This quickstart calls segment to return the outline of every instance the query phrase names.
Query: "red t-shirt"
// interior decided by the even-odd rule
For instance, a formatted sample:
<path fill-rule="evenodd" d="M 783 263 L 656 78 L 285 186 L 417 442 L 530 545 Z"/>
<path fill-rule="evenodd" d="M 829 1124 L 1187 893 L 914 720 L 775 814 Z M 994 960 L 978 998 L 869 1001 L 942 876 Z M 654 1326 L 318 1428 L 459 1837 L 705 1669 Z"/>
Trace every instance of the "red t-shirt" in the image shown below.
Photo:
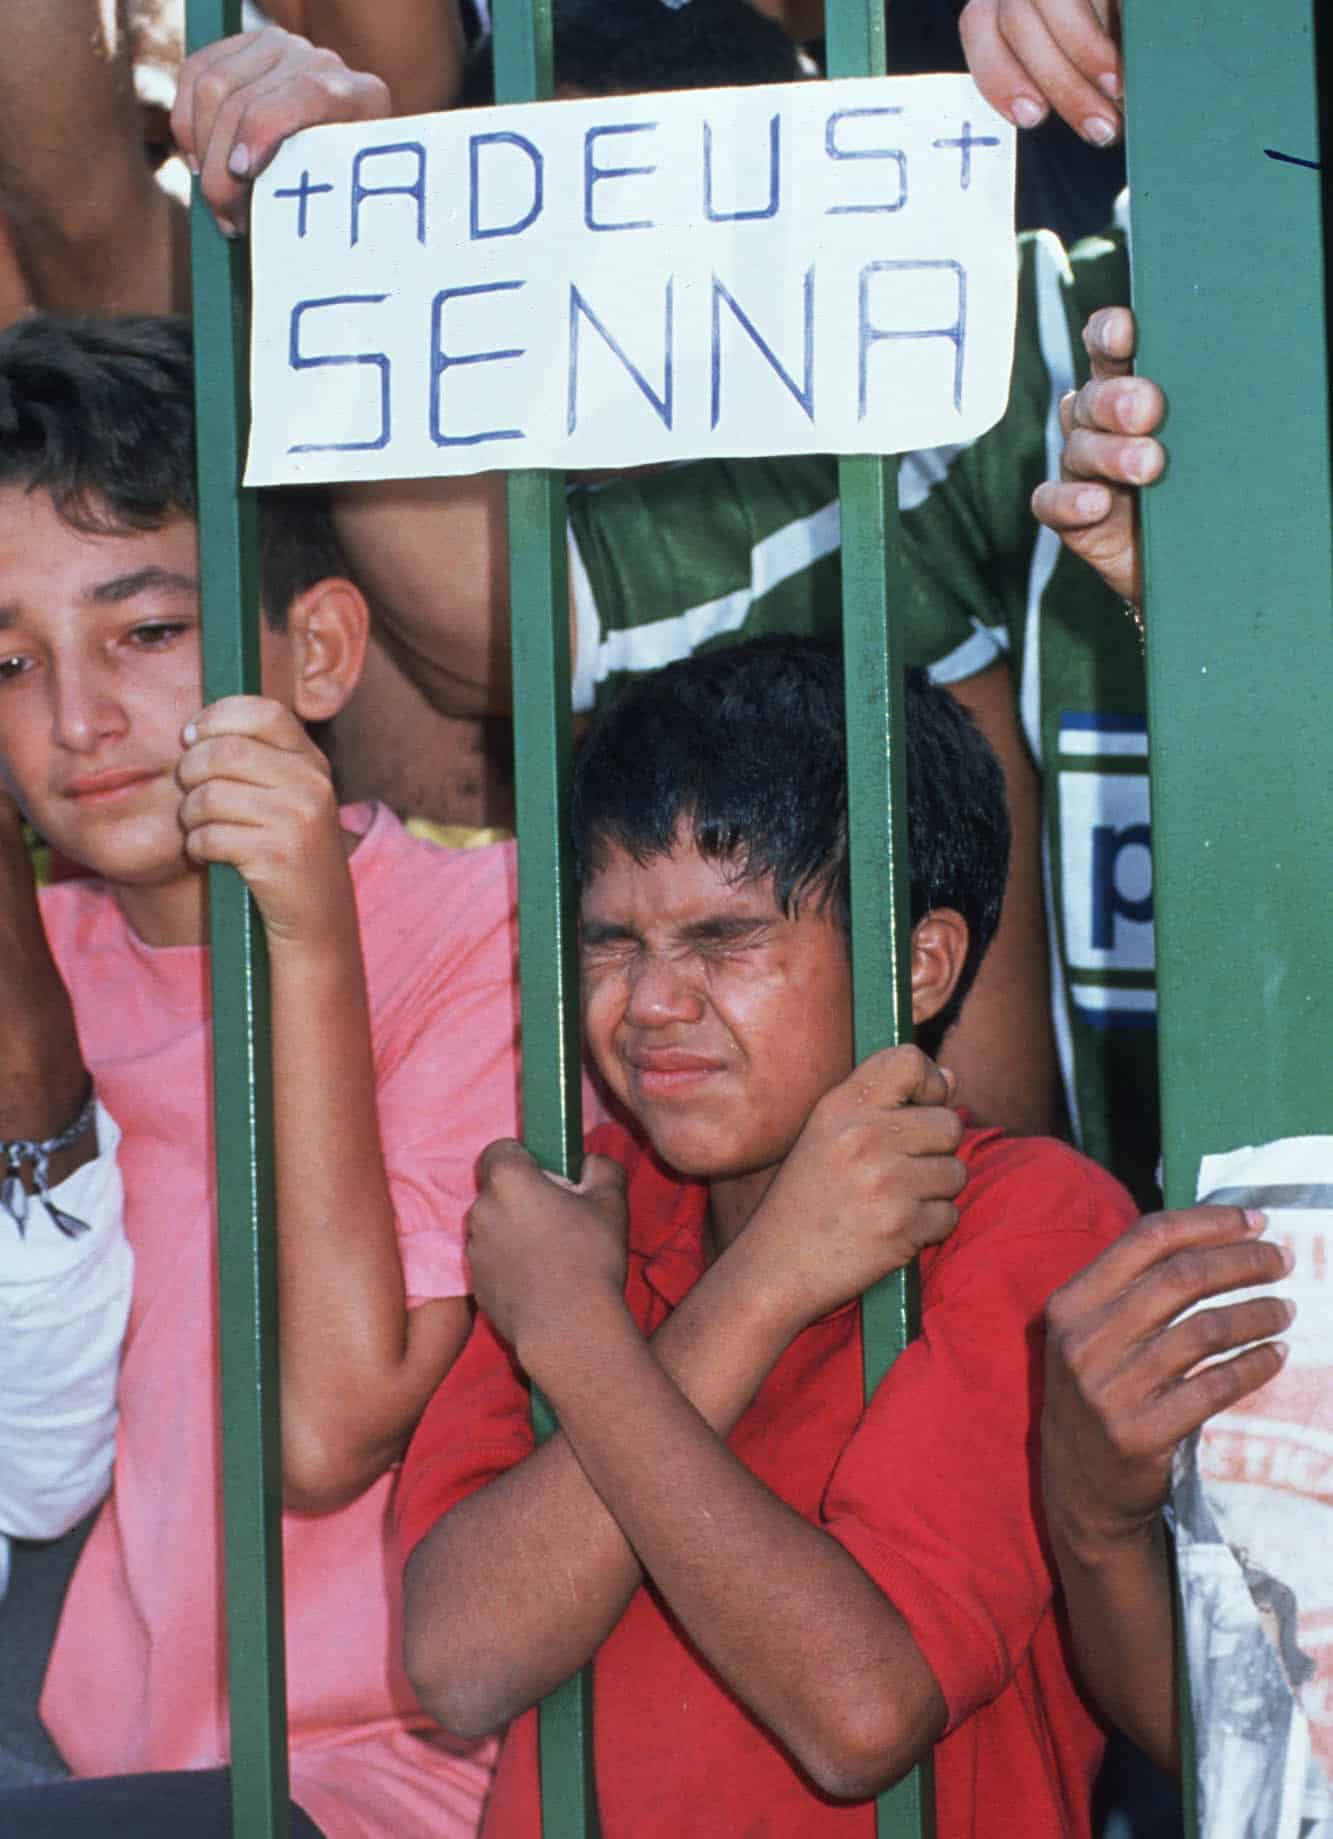
<path fill-rule="evenodd" d="M 970 1172 L 956 1232 L 922 1256 L 923 1331 L 862 1408 L 859 1311 L 851 1304 L 813 1324 L 790 1345 L 729 1439 L 733 1452 L 783 1500 L 842 1543 L 896 1606 L 933 1671 L 948 1708 L 948 1730 L 935 1752 L 938 1833 L 945 1839 L 1076 1839 L 1090 1832 L 1089 1799 L 1103 1737 L 1069 1677 L 1037 1515 L 1042 1311 L 1047 1297 L 1137 1216 L 1131 1198 L 1103 1171 L 1062 1144 L 970 1129 L 960 1153 Z M 595 1659 L 594 1721 L 597 1791 L 604 1839 L 872 1835 L 873 1804 L 834 1802 L 818 1792 L 679 1634 L 653 1590 L 641 1587 Z M 418 1426 L 400 1480 L 396 1512 L 406 1553 L 451 1506 L 520 1461 L 532 1448 L 527 1390 L 484 1316 Z M 588 1142 L 629 1169 L 630 1244 L 627 1302 L 644 1331 L 654 1330 L 701 1276 L 705 1188 L 673 1179 L 619 1126 L 603 1126 Z M 487 1839 L 534 1839 L 540 1832 L 535 1711 L 508 1731 L 482 1830 Z"/>

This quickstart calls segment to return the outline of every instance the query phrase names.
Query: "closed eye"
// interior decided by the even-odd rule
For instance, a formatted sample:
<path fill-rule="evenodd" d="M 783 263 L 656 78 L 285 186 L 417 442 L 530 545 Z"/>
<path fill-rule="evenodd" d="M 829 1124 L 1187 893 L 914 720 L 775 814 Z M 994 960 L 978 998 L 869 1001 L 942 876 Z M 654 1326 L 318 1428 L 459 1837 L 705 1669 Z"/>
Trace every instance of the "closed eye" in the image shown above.
<path fill-rule="evenodd" d="M 753 918 L 704 920 L 683 930 L 682 943 L 694 949 L 709 952 L 724 952 L 749 948 L 765 942 L 770 934 L 770 923 L 767 919 Z"/>
<path fill-rule="evenodd" d="M 192 622 L 178 621 L 153 620 L 139 623 L 130 630 L 128 637 L 131 644 L 140 649 L 165 649 L 175 638 L 192 629 Z"/>

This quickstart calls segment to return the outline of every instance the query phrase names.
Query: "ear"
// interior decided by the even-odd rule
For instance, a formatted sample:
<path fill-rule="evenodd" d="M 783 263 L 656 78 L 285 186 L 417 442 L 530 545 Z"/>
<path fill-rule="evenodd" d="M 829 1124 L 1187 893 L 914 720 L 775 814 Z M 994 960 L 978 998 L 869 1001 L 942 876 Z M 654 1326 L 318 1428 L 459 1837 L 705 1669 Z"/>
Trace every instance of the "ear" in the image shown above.
<path fill-rule="evenodd" d="M 911 979 L 913 1022 L 916 1027 L 929 1022 L 945 1007 L 953 993 L 963 969 L 970 943 L 967 923 L 957 911 L 944 908 L 930 911 L 913 928 L 911 947 Z"/>
<path fill-rule="evenodd" d="M 320 581 L 296 594 L 289 606 L 286 627 L 289 642 L 293 710 L 304 722 L 328 721 L 344 707 L 360 679 L 368 644 L 370 616 L 366 600 L 356 585 L 346 578 L 335 576 Z"/>

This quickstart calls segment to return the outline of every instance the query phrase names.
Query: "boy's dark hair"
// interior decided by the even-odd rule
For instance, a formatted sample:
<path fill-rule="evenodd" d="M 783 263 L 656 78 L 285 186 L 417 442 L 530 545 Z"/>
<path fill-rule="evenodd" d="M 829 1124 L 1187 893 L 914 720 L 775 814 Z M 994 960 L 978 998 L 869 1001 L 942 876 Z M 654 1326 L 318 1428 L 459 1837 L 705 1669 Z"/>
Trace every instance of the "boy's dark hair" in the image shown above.
<path fill-rule="evenodd" d="M 197 519 L 192 346 L 188 321 L 166 316 L 92 317 L 51 314 L 20 321 L 0 332 L 0 487 L 49 491 L 57 512 L 73 528 L 87 534 L 118 534 L 158 528 L 175 514 Z M 334 531 L 329 495 L 318 488 L 263 489 L 258 494 L 261 597 L 268 622 L 281 631 L 293 596 L 321 579 L 349 573 Z"/>
<path fill-rule="evenodd" d="M 594 96 L 786 81 L 801 76 L 797 48 L 780 27 L 745 0 L 688 0 L 673 6 L 665 0 L 555 0 L 553 25 L 556 86 Z M 465 106 L 486 106 L 494 101 L 493 53 L 489 34 L 476 45 L 466 64 L 460 101 Z"/>
<path fill-rule="evenodd" d="M 682 827 L 703 857 L 733 865 L 742 880 L 770 879 L 779 909 L 792 914 L 807 900 L 830 907 L 846 932 L 851 924 L 843 673 L 837 649 L 822 640 L 760 640 L 700 654 L 633 681 L 596 720 L 575 760 L 571 829 L 579 886 L 584 886 L 614 848 L 641 862 L 670 853 Z M 913 924 L 934 908 L 955 909 L 967 922 L 970 948 L 947 1006 L 919 1037 L 932 1048 L 955 1020 L 996 929 L 1008 870 L 1009 824 L 1002 771 L 985 739 L 960 704 L 916 670 L 908 672 L 906 714 L 910 904 Z"/>

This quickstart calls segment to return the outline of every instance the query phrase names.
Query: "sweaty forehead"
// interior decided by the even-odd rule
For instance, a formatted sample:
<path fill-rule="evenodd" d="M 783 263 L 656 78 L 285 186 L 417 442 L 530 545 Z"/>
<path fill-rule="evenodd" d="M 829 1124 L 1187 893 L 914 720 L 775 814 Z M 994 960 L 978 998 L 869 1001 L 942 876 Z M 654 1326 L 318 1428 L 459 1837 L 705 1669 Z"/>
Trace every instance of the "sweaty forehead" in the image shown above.
<path fill-rule="evenodd" d="M 701 913 L 775 915 L 779 913 L 770 875 L 748 876 L 736 859 L 705 857 L 688 837 L 679 835 L 671 850 L 639 859 L 620 845 L 609 845 L 601 852 L 586 879 L 579 908 L 583 919 L 640 916 L 695 918 Z"/>

